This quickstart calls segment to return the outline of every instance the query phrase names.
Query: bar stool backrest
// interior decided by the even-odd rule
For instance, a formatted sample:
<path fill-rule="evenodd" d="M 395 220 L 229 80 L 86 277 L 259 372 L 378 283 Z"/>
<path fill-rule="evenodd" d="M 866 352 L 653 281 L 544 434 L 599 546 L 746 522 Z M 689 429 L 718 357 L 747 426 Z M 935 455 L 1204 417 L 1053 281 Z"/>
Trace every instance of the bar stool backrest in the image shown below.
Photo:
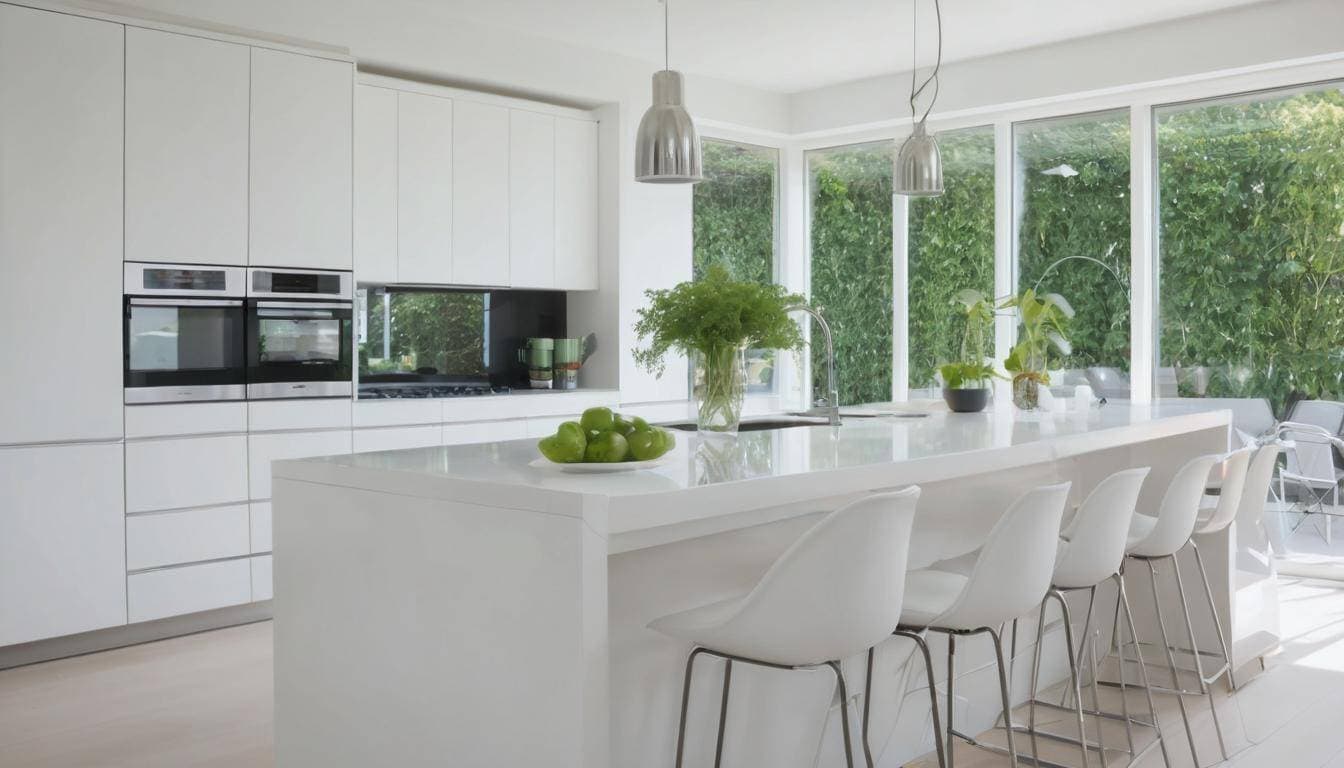
<path fill-rule="evenodd" d="M 1144 480 L 1151 468 L 1143 467 L 1118 472 L 1104 479 L 1084 500 L 1071 527 L 1071 538 L 1064 546 L 1054 570 L 1053 584 L 1061 588 L 1082 588 L 1097 585 L 1118 572 L 1124 559 L 1128 533 Z"/>
<path fill-rule="evenodd" d="M 901 612 L 911 528 L 920 489 L 913 485 L 900 491 L 870 495 L 829 514 L 805 533 L 781 555 L 742 602 L 735 616 L 727 621 L 721 632 L 732 634 L 738 629 L 751 634 L 758 659 L 785 660 L 791 665 L 813 664 L 846 658 L 864 651 L 889 637 L 898 624 Z"/>
<path fill-rule="evenodd" d="M 946 612 L 932 622 L 932 626 L 956 630 L 971 630 L 998 625 L 1028 613 L 1040 604 L 1050 587 L 1058 548 L 1060 525 L 1071 483 L 1035 487 L 1016 500 L 992 528 L 960 596 Z"/>
<path fill-rule="evenodd" d="M 1236 518 L 1240 528 L 1262 525 L 1269 490 L 1282 446 L 1276 442 L 1269 442 L 1255 449 L 1247 473 Z"/>
<path fill-rule="evenodd" d="M 1223 462 L 1223 476 L 1218 499 L 1213 515 L 1196 530 L 1196 534 L 1210 534 L 1226 528 L 1236 518 L 1245 486 L 1251 458 L 1256 449 L 1244 448 L 1230 453 Z"/>
<path fill-rule="evenodd" d="M 1195 457 L 1179 469 L 1165 492 L 1158 511 L 1156 524 L 1147 536 L 1129 549 L 1129 554 L 1147 557 L 1166 557 L 1174 554 L 1187 544 L 1193 533 L 1207 481 L 1212 467 L 1220 457 L 1217 453 Z"/>

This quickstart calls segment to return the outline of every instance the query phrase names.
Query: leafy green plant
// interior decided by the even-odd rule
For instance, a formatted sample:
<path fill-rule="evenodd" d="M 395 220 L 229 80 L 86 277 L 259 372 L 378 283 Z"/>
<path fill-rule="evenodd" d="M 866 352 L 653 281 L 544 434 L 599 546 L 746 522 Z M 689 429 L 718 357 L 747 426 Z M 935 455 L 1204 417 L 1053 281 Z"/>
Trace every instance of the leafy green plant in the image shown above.
<path fill-rule="evenodd" d="M 959 308 L 958 314 L 962 321 L 960 355 L 957 361 L 943 364 L 938 369 L 946 387 L 950 389 L 983 388 L 990 379 L 998 376 L 993 366 L 986 360 L 987 338 L 994 322 L 994 304 L 984 293 L 971 289 L 963 289 L 956 294 L 951 303 Z"/>
<path fill-rule="evenodd" d="M 1051 351 L 1065 357 L 1073 351 L 1067 335 L 1075 311 L 1061 295 L 1052 294 L 1037 295 L 1033 289 L 1027 289 L 1000 302 L 999 309 L 1016 309 L 1019 322 L 1018 339 L 1004 363 L 1005 370 L 1013 374 L 1014 383 L 1025 378 L 1048 384 L 1049 377 L 1046 371 Z"/>
<path fill-rule="evenodd" d="M 939 367 L 939 372 L 946 388 L 950 389 L 983 388 L 990 379 L 1001 377 L 991 363 L 981 363 L 957 362 L 945 364 Z"/>
<path fill-rule="evenodd" d="M 658 376 L 665 370 L 665 357 L 670 350 L 686 354 L 697 352 L 709 355 L 724 348 L 752 347 L 791 350 L 801 349 L 804 342 L 799 326 L 785 312 L 787 306 L 806 303 L 802 296 L 788 293 L 779 285 L 733 280 L 726 269 L 719 265 L 712 265 L 699 280 L 681 283 L 670 289 L 645 291 L 649 306 L 639 309 L 634 331 L 645 345 L 634 350 L 635 363 Z"/>

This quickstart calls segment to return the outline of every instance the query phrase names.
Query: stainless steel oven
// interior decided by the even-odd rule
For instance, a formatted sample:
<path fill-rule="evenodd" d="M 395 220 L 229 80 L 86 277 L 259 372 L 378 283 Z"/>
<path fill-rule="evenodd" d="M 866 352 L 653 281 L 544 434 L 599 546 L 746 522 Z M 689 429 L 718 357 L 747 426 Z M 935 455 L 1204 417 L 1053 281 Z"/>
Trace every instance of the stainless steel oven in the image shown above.
<path fill-rule="evenodd" d="M 135 404 L 245 399 L 246 393 L 244 286 L 245 268 L 235 267 L 159 264 L 129 262 L 124 265 L 124 403 Z"/>
<path fill-rule="evenodd" d="M 320 397 L 350 397 L 353 392 L 353 280 L 350 272 L 285 269 L 249 269 L 247 292 L 247 398 L 253 399 Z"/>

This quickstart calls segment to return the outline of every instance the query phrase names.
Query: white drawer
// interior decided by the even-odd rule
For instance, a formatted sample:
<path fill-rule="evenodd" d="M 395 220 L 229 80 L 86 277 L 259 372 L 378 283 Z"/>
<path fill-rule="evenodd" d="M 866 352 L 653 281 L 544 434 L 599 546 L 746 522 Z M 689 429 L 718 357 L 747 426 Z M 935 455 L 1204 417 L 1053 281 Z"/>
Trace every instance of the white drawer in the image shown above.
<path fill-rule="evenodd" d="M 536 417 L 526 419 L 526 436 L 539 438 L 554 434 L 559 425 L 567 421 L 576 420 L 572 417 Z"/>
<path fill-rule="evenodd" d="M 249 553 L 249 510 L 246 504 L 131 516 L 126 519 L 126 566 L 129 571 L 243 555 Z"/>
<path fill-rule="evenodd" d="M 248 558 L 235 559 L 131 574 L 127 577 L 129 622 L 135 623 L 251 602 L 251 566 Z"/>
<path fill-rule="evenodd" d="M 126 443 L 126 490 L 127 512 L 135 512 L 186 508 L 246 501 L 248 497 L 247 457 L 248 447 L 246 435 L 233 435 L 136 441 Z"/>
<path fill-rule="evenodd" d="M 402 399 L 358 401 L 353 405 L 353 424 L 354 428 L 438 424 L 443 421 L 443 405 L 438 399 Z"/>
<path fill-rule="evenodd" d="M 314 432 L 297 432 L 262 434 L 251 434 L 248 438 L 249 481 L 250 497 L 255 500 L 268 500 L 271 495 L 271 462 L 279 460 L 351 453 L 351 433 L 349 429 Z"/>
<path fill-rule="evenodd" d="M 526 437 L 526 424 L 524 420 L 444 424 L 442 439 L 444 445 L 454 445 L 511 440 Z"/>
<path fill-rule="evenodd" d="M 328 399 L 257 401 L 248 402 L 248 428 L 250 432 L 266 431 L 331 429 L 352 426 L 352 400 L 345 398 L 330 398 Z"/>
<path fill-rule="evenodd" d="M 613 390 L 583 391 L 545 391 L 529 392 L 525 390 L 503 396 L 447 399 L 443 401 L 444 421 L 504 419 L 545 416 L 566 417 L 576 419 L 586 408 L 604 406 L 615 409 L 620 394 Z"/>
<path fill-rule="evenodd" d="M 199 435 L 225 433 L 245 433 L 247 429 L 247 404 L 243 402 L 228 402 L 224 403 L 181 403 L 125 406 L 125 427 L 127 439 L 184 435 Z"/>
<path fill-rule="evenodd" d="M 273 557 L 269 555 L 264 555 L 251 558 L 252 598 L 253 602 L 272 599 L 273 595 L 272 572 Z"/>
<path fill-rule="evenodd" d="M 250 507 L 250 551 L 253 553 L 270 552 L 272 548 L 272 506 L 270 501 L 263 502 L 251 502 Z"/>
<path fill-rule="evenodd" d="M 441 445 L 442 431 L 440 426 L 436 424 L 428 426 L 400 427 L 354 430 L 352 444 L 354 453 L 363 453 L 377 451 L 436 446 Z"/>

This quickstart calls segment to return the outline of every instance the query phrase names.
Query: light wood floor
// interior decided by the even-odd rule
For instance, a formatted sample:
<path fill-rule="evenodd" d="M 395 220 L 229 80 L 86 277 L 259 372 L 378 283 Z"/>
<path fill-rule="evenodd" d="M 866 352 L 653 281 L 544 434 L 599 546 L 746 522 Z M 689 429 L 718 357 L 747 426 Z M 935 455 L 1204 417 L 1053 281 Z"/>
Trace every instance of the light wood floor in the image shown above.
<path fill-rule="evenodd" d="M 188 768 L 202 766 L 261 768 L 273 765 L 273 721 L 271 623 L 266 622 L 0 672 L 0 765 L 4 768 Z M 1234 696 L 1220 695 L 1218 705 L 1231 757 L 1230 768 L 1344 768 L 1344 590 L 1325 582 L 1286 579 L 1282 590 L 1284 649 L 1268 660 L 1269 671 L 1244 684 Z M 1158 709 L 1174 768 L 1192 766 L 1176 702 L 1161 696 Z M 1210 716 L 1203 700 L 1188 700 L 1202 763 L 1207 766 L 1219 758 Z M 959 746 L 956 765 L 962 768 L 1007 764 L 1007 759 Z M 1043 744 L 1042 756 L 1077 766 L 1078 754 Z M 1107 744 L 1120 745 L 1124 732 L 1113 728 L 1104 732 Z M 1156 750 L 1142 765 L 1146 768 L 1163 765 Z M 1025 723 L 1026 713 L 1019 710 L 1014 719 Z M 1041 717 L 1062 729 L 1064 721 Z M 937 765 L 927 757 L 919 765 Z"/>

